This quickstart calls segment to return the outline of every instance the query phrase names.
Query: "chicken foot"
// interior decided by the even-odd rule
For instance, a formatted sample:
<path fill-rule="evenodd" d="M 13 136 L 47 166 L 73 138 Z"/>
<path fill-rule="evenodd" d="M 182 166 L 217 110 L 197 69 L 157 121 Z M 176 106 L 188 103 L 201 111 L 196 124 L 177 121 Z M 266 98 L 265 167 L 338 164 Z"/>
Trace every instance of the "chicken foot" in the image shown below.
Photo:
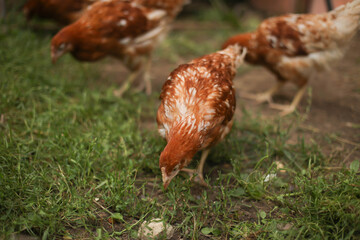
<path fill-rule="evenodd" d="M 202 151 L 202 156 L 201 154 L 200 162 L 197 169 L 191 169 L 183 168 L 181 171 L 187 172 L 190 176 L 190 179 L 192 179 L 195 173 L 196 174 L 198 175 L 193 180 L 203 186 L 207 187 L 209 186 L 205 181 L 203 175 L 203 168 L 207 157 L 210 151 L 210 149 L 207 149 Z"/>
<path fill-rule="evenodd" d="M 254 100 L 259 103 L 263 103 L 265 102 L 272 103 L 272 96 L 282 88 L 284 84 L 284 82 L 282 82 L 278 81 L 275 86 L 262 93 L 256 94 L 247 93 L 245 92 L 241 94 L 241 97 L 248 99 Z"/>
<path fill-rule="evenodd" d="M 122 97 L 123 93 L 129 89 L 132 83 L 136 78 L 138 75 L 140 71 L 136 70 L 138 71 L 135 71 L 131 72 L 121 87 L 113 92 L 114 96 L 118 97 Z"/>
<path fill-rule="evenodd" d="M 269 106 L 269 107 L 275 109 L 283 111 L 279 114 L 282 116 L 285 116 L 295 111 L 297 106 L 302 98 L 304 94 L 306 89 L 306 85 L 305 85 L 301 87 L 296 94 L 291 104 L 290 105 L 286 105 L 270 103 Z"/>

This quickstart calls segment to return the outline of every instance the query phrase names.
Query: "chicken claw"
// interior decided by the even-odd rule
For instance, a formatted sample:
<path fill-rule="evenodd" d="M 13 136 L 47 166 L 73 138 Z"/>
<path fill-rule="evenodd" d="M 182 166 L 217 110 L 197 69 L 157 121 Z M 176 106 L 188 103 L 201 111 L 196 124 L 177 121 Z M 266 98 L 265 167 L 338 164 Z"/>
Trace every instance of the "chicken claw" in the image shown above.
<path fill-rule="evenodd" d="M 190 177 L 190 181 L 191 180 L 201 185 L 201 186 L 208 187 L 210 186 L 205 182 L 205 181 L 203 177 L 203 174 L 198 172 L 199 171 L 195 169 L 191 169 L 183 168 L 181 171 L 188 173 Z"/>
<path fill-rule="evenodd" d="M 261 103 L 268 102 L 270 105 L 272 102 L 272 96 L 282 88 L 284 84 L 284 82 L 277 82 L 275 86 L 272 87 L 266 91 L 262 93 L 258 94 L 242 93 L 242 95 L 241 96 L 248 99 L 252 99 L 258 101 L 256 102 Z"/>
<path fill-rule="evenodd" d="M 301 99 L 304 94 L 306 89 L 306 85 L 305 85 L 301 87 L 296 94 L 291 104 L 289 105 L 284 105 L 271 103 L 269 104 L 270 108 L 277 109 L 283 111 L 279 114 L 282 116 L 285 116 L 295 111 Z"/>
<path fill-rule="evenodd" d="M 120 98 L 130 87 L 133 81 L 135 80 L 139 73 L 139 71 L 135 71 L 135 72 L 130 73 L 128 77 L 123 84 L 119 89 L 113 91 L 114 96 Z"/>
<path fill-rule="evenodd" d="M 285 105 L 273 103 L 271 103 L 270 102 L 269 107 L 273 109 L 281 110 L 280 116 L 282 116 L 282 117 L 287 115 L 290 114 L 296 110 L 296 107 L 291 104 L 292 105 Z"/>
<path fill-rule="evenodd" d="M 266 92 L 258 94 L 254 94 L 245 92 L 243 92 L 240 94 L 242 98 L 253 100 L 260 104 L 265 102 L 272 103 L 272 96 Z"/>

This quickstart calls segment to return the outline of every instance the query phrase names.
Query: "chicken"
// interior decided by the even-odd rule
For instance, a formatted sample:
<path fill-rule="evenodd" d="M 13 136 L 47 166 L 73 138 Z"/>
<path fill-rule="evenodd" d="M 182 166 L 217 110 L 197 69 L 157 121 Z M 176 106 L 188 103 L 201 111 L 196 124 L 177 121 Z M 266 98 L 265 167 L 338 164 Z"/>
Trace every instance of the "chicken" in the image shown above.
<path fill-rule="evenodd" d="M 203 176 L 203 167 L 208 154 L 211 147 L 224 138 L 229 132 L 233 123 L 233 117 L 235 109 L 235 93 L 232 82 L 236 72 L 236 68 L 243 62 L 246 50 L 242 50 L 242 54 L 240 56 L 240 47 L 236 45 L 228 47 L 224 50 L 196 59 L 187 64 L 181 65 L 172 72 L 163 86 L 160 97 L 161 101 L 157 114 L 157 118 L 158 130 L 161 136 L 167 140 L 167 144 L 160 156 L 159 164 L 162 174 L 163 183 L 165 189 L 181 169 L 191 174 L 197 173 L 201 184 L 206 185 Z M 203 150 L 197 171 L 183 168 L 190 163 L 194 155 L 201 150 Z"/>
<path fill-rule="evenodd" d="M 26 4 L 24 5 L 23 10 L 25 17 L 29 20 L 35 16 L 37 16 L 41 18 L 45 18 L 54 20 L 59 23 L 64 25 L 69 24 L 77 20 L 83 13 L 89 5 L 93 4 L 96 0 L 28 0 Z"/>
<path fill-rule="evenodd" d="M 142 70 L 144 70 L 144 80 L 147 94 L 151 94 L 151 85 L 149 73 L 151 54 L 157 43 L 165 37 L 170 23 L 181 9 L 186 0 L 135 0 L 131 1 L 119 0 L 108 0 L 106 1 L 99 1 L 88 7 L 88 10 L 74 23 L 64 28 L 54 36 L 51 42 L 51 56 L 54 63 L 63 55 L 69 52 L 78 60 L 83 61 L 95 61 L 107 56 L 111 56 L 122 60 L 131 73 L 120 89 L 115 91 L 115 95 L 120 96 L 128 89 L 130 85 Z"/>
<path fill-rule="evenodd" d="M 258 29 L 254 32 L 236 35 L 230 38 L 223 44 L 223 48 L 235 43 L 247 47 L 248 51 L 245 60 L 252 64 L 262 65 L 276 75 L 278 81 L 276 85 L 264 93 L 256 95 L 249 94 L 248 97 L 253 98 L 260 102 L 269 101 L 270 107 L 282 110 L 282 115 L 289 114 L 295 110 L 305 91 L 309 80 L 318 70 L 329 69 L 329 64 L 334 61 L 341 58 L 348 43 L 356 33 L 359 27 L 360 11 L 360 0 L 355 0 L 345 5 L 341 6 L 330 12 L 322 14 L 290 14 L 282 16 L 270 18 L 262 22 Z M 286 82 L 291 82 L 297 85 L 299 89 L 290 105 L 282 105 L 272 103 L 272 95 L 278 91 Z"/>

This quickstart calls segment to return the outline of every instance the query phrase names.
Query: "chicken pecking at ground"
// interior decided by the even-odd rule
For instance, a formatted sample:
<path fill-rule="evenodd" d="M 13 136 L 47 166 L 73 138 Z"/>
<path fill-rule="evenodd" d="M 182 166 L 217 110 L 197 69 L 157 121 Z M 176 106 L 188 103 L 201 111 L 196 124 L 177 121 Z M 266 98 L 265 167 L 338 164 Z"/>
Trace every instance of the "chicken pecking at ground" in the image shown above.
<path fill-rule="evenodd" d="M 26 4 L 24 5 L 23 10 L 25 17 L 29 20 L 35 16 L 42 18 L 51 19 L 59 23 L 64 25 L 69 24 L 75 21 L 82 16 L 83 12 L 85 11 L 87 7 L 98 0 L 28 0 Z"/>
<path fill-rule="evenodd" d="M 295 110 L 305 91 L 307 83 L 311 76 L 319 70 L 328 69 L 331 62 L 341 58 L 346 47 L 357 31 L 359 27 L 360 13 L 360 0 L 355 0 L 345 5 L 341 6 L 332 11 L 322 14 L 290 14 L 282 16 L 270 18 L 262 22 L 258 29 L 254 32 L 236 35 L 230 38 L 224 43 L 223 48 L 235 43 L 247 47 L 248 51 L 245 60 L 252 64 L 262 65 L 276 75 L 278 81 L 276 85 L 264 93 L 255 95 L 249 94 L 246 96 L 261 102 L 269 101 L 270 107 L 281 110 L 283 115 L 289 114 Z M 298 86 L 299 90 L 290 105 L 282 105 L 272 103 L 272 95 L 278 91 L 286 82 L 292 82 Z"/>
<path fill-rule="evenodd" d="M 235 93 L 232 81 L 236 73 L 236 69 L 243 61 L 246 51 L 245 49 L 241 50 L 239 46 L 233 45 L 223 50 L 194 60 L 187 64 L 181 65 L 171 73 L 164 85 L 160 96 L 161 102 L 157 114 L 158 130 L 161 136 L 167 140 L 167 144 L 160 156 L 159 164 L 162 174 L 163 183 L 165 189 L 181 169 L 191 174 L 197 173 L 201 184 L 206 185 L 203 176 L 203 167 L 208 154 L 211 147 L 225 137 L 229 132 L 233 123 L 233 117 L 235 109 Z M 201 150 L 203 150 L 197 170 L 183 169 L 189 164 L 196 153 Z"/>
<path fill-rule="evenodd" d="M 75 22 L 67 26 L 57 33 L 52 40 L 51 45 L 51 56 L 54 63 L 64 54 L 70 52 L 77 60 L 84 61 L 95 61 L 107 56 L 111 56 L 122 60 L 131 73 L 120 89 L 115 91 L 115 95 L 120 96 L 127 90 L 135 78 L 144 70 L 144 80 L 147 94 L 151 94 L 151 85 L 149 72 L 151 60 L 151 54 L 157 43 L 164 38 L 168 30 L 170 23 L 180 11 L 187 0 L 134 0 L 130 1 L 122 0 L 103 0 L 95 3 L 87 8 L 89 9 Z"/>

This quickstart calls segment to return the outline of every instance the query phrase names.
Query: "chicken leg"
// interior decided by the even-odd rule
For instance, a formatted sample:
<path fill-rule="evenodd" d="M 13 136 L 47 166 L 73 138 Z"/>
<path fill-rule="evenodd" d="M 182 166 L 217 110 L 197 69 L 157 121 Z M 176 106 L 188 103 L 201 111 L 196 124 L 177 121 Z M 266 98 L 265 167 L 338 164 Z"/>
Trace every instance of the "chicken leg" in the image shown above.
<path fill-rule="evenodd" d="M 114 96 L 118 97 L 122 97 L 123 93 L 129 89 L 132 83 L 136 78 L 138 75 L 140 71 L 138 70 L 131 72 L 121 87 L 113 92 Z"/>
<path fill-rule="evenodd" d="M 151 76 L 150 77 L 151 61 L 151 57 L 150 55 L 146 57 L 145 62 L 145 66 L 143 74 L 143 80 L 140 84 L 140 86 L 136 89 L 139 91 L 143 91 L 145 88 L 145 91 L 147 95 L 151 95 L 152 91 Z"/>
<path fill-rule="evenodd" d="M 190 179 L 192 179 L 194 174 L 198 174 L 197 175 L 194 180 L 196 182 L 203 186 L 208 187 L 208 185 L 205 181 L 203 177 L 203 168 L 207 157 L 210 151 L 210 149 L 206 149 L 202 151 L 202 156 L 201 154 L 200 162 L 197 169 L 189 169 L 185 168 L 180 171 L 182 171 L 186 172 L 190 175 Z"/>
<path fill-rule="evenodd" d="M 151 56 L 148 56 L 146 60 L 145 70 L 144 75 L 145 90 L 147 95 L 151 95 L 152 91 L 152 87 L 150 75 L 151 61 Z"/>
<path fill-rule="evenodd" d="M 262 93 L 256 94 L 247 93 L 243 93 L 242 92 L 241 97 L 248 99 L 251 99 L 257 101 L 255 102 L 261 103 L 265 102 L 272 103 L 272 96 L 282 88 L 284 84 L 285 83 L 281 81 L 277 81 L 276 85 L 271 88 L 268 90 Z"/>
<path fill-rule="evenodd" d="M 282 116 L 283 116 L 287 115 L 295 111 L 297 106 L 302 98 L 304 94 L 306 89 L 306 85 L 305 85 L 301 87 L 296 94 L 291 104 L 289 105 L 285 105 L 270 103 L 269 106 L 270 108 L 277 109 L 283 111 L 279 114 Z"/>

